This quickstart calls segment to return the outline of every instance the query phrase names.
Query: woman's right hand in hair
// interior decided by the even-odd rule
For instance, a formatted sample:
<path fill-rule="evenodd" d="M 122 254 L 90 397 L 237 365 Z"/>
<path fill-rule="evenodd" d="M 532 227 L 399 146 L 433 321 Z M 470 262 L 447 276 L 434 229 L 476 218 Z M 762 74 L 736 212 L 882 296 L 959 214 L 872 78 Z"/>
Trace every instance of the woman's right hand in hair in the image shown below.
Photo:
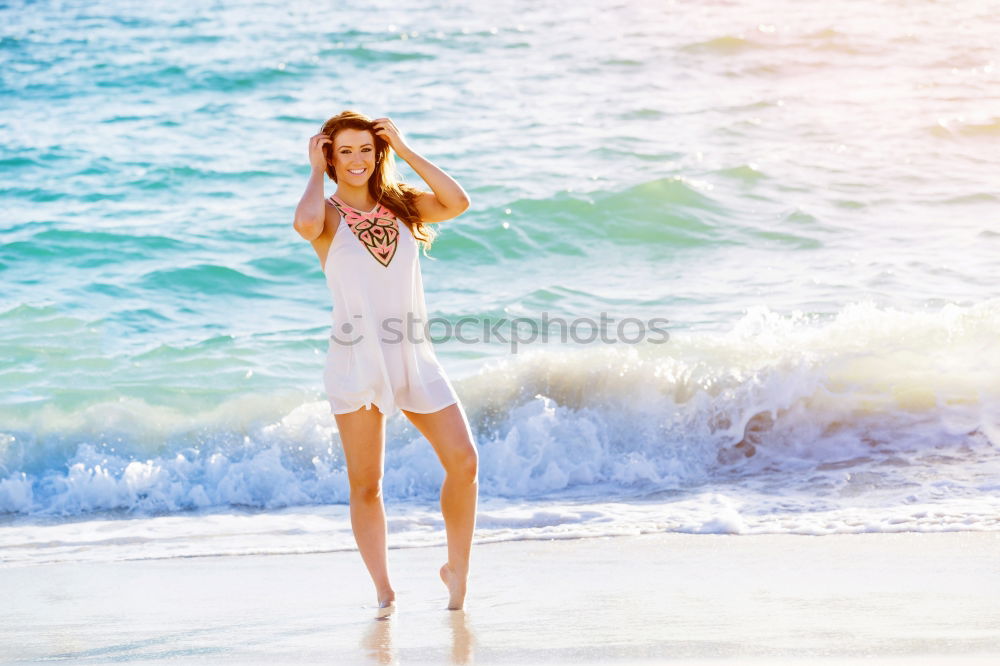
<path fill-rule="evenodd" d="M 320 133 L 311 137 L 309 143 L 309 158 L 313 171 L 325 172 L 327 168 L 327 162 L 323 147 L 328 143 L 332 145 L 332 141 L 328 135 Z"/>

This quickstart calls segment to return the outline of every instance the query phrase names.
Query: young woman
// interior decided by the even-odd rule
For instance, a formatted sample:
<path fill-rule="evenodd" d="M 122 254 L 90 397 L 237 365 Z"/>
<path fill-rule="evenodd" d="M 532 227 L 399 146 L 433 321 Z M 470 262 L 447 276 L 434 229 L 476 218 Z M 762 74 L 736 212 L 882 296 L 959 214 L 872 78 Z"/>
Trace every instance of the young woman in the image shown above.
<path fill-rule="evenodd" d="M 431 444 L 446 472 L 440 498 L 448 545 L 448 560 L 438 571 L 449 592 L 448 610 L 462 609 L 465 597 L 478 494 L 478 456 L 465 412 L 436 357 L 428 334 L 418 243 L 426 250 L 437 233 L 427 225 L 457 217 L 469 207 L 469 198 L 460 185 L 408 145 L 390 118 L 371 119 L 358 112 L 346 111 L 329 119 L 309 141 L 311 175 L 295 213 L 294 229 L 314 246 L 333 299 L 333 325 L 324 373 L 326 393 L 339 430 L 349 476 L 352 529 L 362 557 L 376 587 L 380 618 L 393 612 L 395 596 L 387 571 L 387 527 L 381 491 L 384 458 L 385 418 L 397 406 Z M 390 148 L 410 165 L 433 191 L 425 192 L 398 181 Z M 323 173 L 337 184 L 336 194 L 325 199 Z"/>

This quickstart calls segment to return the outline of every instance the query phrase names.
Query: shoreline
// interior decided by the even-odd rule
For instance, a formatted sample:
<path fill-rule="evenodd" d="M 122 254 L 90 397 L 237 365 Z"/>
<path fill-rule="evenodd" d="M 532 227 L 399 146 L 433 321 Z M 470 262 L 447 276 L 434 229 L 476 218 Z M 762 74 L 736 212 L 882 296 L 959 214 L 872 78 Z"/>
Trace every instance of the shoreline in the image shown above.
<path fill-rule="evenodd" d="M 50 564 L 0 570 L 0 585 L 9 600 L 0 613 L 0 639 L 6 664 L 45 659 L 92 663 L 194 663 L 390 663 L 563 663 L 585 661 L 628 663 L 707 663 L 737 659 L 742 663 L 908 663 L 947 655 L 948 663 L 996 663 L 1000 646 L 1000 532 L 951 532 L 829 535 L 698 535 L 674 533 L 548 541 L 532 540 L 474 544 L 466 609 L 446 611 L 447 593 L 436 572 L 446 558 L 445 547 L 389 549 L 389 567 L 397 598 L 397 612 L 386 621 L 375 621 L 375 592 L 358 551 L 295 555 L 258 555 Z"/>

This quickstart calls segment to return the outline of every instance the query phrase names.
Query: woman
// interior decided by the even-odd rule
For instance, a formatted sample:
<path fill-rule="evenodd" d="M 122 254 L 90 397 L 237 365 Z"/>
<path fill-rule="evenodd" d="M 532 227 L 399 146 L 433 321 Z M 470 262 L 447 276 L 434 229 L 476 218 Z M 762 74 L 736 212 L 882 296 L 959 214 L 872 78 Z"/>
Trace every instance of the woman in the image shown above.
<path fill-rule="evenodd" d="M 459 184 L 409 147 L 390 118 L 372 120 L 358 112 L 346 111 L 328 120 L 308 142 L 312 173 L 295 213 L 294 229 L 314 246 L 333 299 L 333 325 L 324 373 L 326 392 L 339 430 L 349 476 L 352 529 L 361 554 L 376 587 L 380 618 L 393 612 L 395 595 L 387 573 L 387 526 L 381 492 L 386 416 L 397 406 L 432 445 L 446 472 L 440 496 L 448 543 L 448 560 L 438 571 L 449 592 L 448 610 L 462 609 L 465 597 L 478 493 L 478 455 L 464 411 L 426 336 L 427 318 L 417 246 L 422 243 L 425 253 L 436 234 L 428 225 L 457 217 L 469 207 L 469 198 Z M 427 193 L 398 181 L 390 148 L 410 165 L 433 190 Z M 324 199 L 324 172 L 337 184 L 336 194 Z"/>

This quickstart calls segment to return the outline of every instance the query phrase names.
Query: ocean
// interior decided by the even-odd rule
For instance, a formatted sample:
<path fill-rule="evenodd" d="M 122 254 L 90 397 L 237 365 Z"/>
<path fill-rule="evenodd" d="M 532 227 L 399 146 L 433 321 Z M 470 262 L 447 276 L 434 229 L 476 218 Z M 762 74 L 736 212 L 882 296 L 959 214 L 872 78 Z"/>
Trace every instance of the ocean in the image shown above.
<path fill-rule="evenodd" d="M 79 561 L 353 550 L 346 467 L 321 380 L 332 306 L 316 254 L 291 226 L 308 174 L 307 142 L 327 118 L 347 109 L 392 119 L 412 147 L 461 183 L 473 202 L 467 213 L 444 223 L 422 268 L 436 351 L 466 409 L 480 455 L 477 542 L 675 532 L 715 534 L 1000 531 L 1000 177 L 999 15 L 985 2 L 494 2 L 15 2 L 0 2 L 0 567 Z M 387 420 L 384 491 L 391 548 L 444 546 L 446 537 L 438 503 L 444 472 L 429 444 L 398 411 Z M 446 333 L 470 318 L 480 325 L 461 340 Z M 396 160 L 403 180 L 428 189 L 403 160 Z M 568 323 L 542 340 L 543 317 Z"/>

